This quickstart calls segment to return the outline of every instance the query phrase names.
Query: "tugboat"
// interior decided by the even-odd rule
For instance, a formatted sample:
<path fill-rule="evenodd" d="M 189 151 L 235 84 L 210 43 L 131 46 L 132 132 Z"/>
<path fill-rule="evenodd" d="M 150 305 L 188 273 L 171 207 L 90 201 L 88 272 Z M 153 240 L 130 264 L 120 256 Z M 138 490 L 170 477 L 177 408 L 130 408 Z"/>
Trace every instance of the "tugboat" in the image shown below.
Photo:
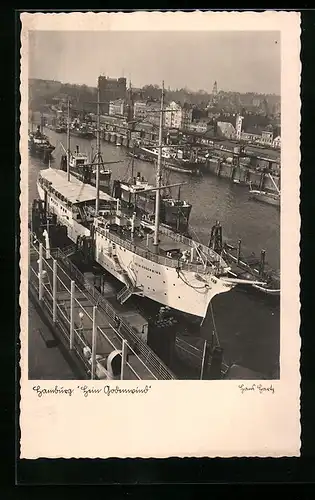
<path fill-rule="evenodd" d="M 38 124 L 36 132 L 29 132 L 28 139 L 28 145 L 30 154 L 35 155 L 39 155 L 44 157 L 44 159 L 48 159 L 55 148 L 49 141 L 47 136 L 42 133 Z"/>
<path fill-rule="evenodd" d="M 79 146 L 76 146 L 76 152 L 70 152 L 69 159 L 70 173 L 82 182 L 96 186 L 96 166 L 93 162 L 91 163 L 87 154 L 79 152 Z M 112 173 L 110 169 L 106 168 L 104 164 L 101 164 L 99 170 L 99 185 L 102 190 L 108 191 L 110 187 L 111 175 Z M 60 169 L 67 172 L 67 154 L 64 155 L 62 155 L 61 160 Z M 66 154 L 66 149 L 62 146 L 65 152 Z"/>

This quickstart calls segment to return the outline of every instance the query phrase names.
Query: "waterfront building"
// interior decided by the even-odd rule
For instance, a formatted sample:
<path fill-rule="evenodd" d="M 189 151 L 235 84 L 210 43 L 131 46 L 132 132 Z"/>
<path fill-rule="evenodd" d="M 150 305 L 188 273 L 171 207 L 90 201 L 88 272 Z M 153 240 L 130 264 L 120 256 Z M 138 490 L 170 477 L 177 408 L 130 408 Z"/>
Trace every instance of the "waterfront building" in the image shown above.
<path fill-rule="evenodd" d="M 236 118 L 236 139 L 239 140 L 241 139 L 242 130 L 242 126 L 244 118 L 244 117 L 239 114 L 238 114 Z"/>
<path fill-rule="evenodd" d="M 139 100 L 134 103 L 134 118 L 137 119 L 145 119 L 147 115 L 147 103 L 148 102 Z"/>
<path fill-rule="evenodd" d="M 109 105 L 110 101 L 115 101 L 119 99 L 126 99 L 126 78 L 121 77 L 117 79 L 113 78 L 109 78 L 105 76 L 99 76 L 98 81 L 98 88 L 100 93 L 101 109 L 101 114 L 109 114 Z"/>
<path fill-rule="evenodd" d="M 278 136 L 273 139 L 273 147 L 279 149 L 281 148 L 281 139 L 280 135 Z"/>
<path fill-rule="evenodd" d="M 218 136 L 224 137 L 228 139 L 232 139 L 236 137 L 236 131 L 234 126 L 230 122 L 218 121 L 217 124 L 217 132 Z"/>
<path fill-rule="evenodd" d="M 272 146 L 274 137 L 272 125 L 268 125 L 263 131 L 262 129 L 261 139 L 261 143 L 267 145 Z"/>
<path fill-rule="evenodd" d="M 120 116 L 124 115 L 125 105 L 125 101 L 120 99 L 117 100 L 109 102 L 109 115 L 117 115 L 115 116 L 122 115 Z"/>
<path fill-rule="evenodd" d="M 189 125 L 188 129 L 191 131 L 199 133 L 206 133 L 209 127 L 208 120 L 207 121 L 203 120 L 198 120 L 200 121 L 193 122 Z"/>
<path fill-rule="evenodd" d="M 253 143 L 259 143 L 261 140 L 261 133 L 247 132 L 242 132 L 241 137 L 242 140 Z"/>
<path fill-rule="evenodd" d="M 146 102 L 146 112 L 145 121 L 157 127 L 159 127 L 160 115 L 160 101 L 151 101 L 151 100 Z M 165 118 L 166 112 L 164 116 L 164 121 L 163 125 L 165 126 L 165 122 L 166 122 Z"/>
<path fill-rule="evenodd" d="M 188 103 L 184 103 L 183 107 L 179 102 L 172 101 L 167 107 L 165 115 L 165 126 L 168 128 L 189 129 L 192 122 L 192 108 Z"/>

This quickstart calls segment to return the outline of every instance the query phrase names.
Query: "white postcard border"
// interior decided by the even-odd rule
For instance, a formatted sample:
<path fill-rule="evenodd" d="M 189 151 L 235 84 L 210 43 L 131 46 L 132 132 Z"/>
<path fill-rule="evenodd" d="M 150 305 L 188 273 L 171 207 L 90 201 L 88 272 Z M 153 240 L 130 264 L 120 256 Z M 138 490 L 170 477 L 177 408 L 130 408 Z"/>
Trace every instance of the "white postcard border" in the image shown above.
<path fill-rule="evenodd" d="M 267 457 L 300 456 L 300 401 L 299 268 L 300 219 L 299 213 L 300 115 L 300 18 L 297 12 L 269 12 L 262 13 L 199 12 L 191 13 L 179 12 L 173 13 L 149 12 L 123 13 L 60 13 L 56 14 L 22 13 L 21 54 L 21 137 L 20 141 L 21 161 L 21 263 L 21 402 L 20 406 L 21 458 L 124 457 L 229 457 L 248 456 Z M 266 386 L 272 384 L 274 392 L 249 392 L 242 394 L 237 381 L 153 381 L 147 394 L 135 394 L 89 395 L 86 399 L 78 387 L 84 385 L 91 387 L 141 387 L 148 385 L 148 381 L 130 382 L 78 381 L 28 381 L 27 344 L 28 313 L 27 309 L 28 297 L 27 269 L 28 265 L 28 149 L 27 145 L 28 81 L 28 30 L 43 30 L 165 30 L 281 30 L 281 97 L 282 101 L 281 132 L 282 145 L 281 196 L 281 331 L 280 381 L 266 381 Z M 39 397 L 33 386 L 52 387 L 56 385 L 75 389 L 73 396 L 64 395 Z"/>

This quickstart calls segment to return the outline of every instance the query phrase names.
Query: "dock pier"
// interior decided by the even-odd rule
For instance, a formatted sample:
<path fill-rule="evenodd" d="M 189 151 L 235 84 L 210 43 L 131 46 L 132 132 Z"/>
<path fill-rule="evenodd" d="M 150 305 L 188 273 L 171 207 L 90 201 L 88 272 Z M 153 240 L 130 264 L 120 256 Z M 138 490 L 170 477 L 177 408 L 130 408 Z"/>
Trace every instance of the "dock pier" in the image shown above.
<path fill-rule="evenodd" d="M 67 255 L 59 249 L 45 250 L 43 243 L 35 244 L 31 234 L 29 249 L 29 297 L 43 312 L 58 336 L 62 338 L 64 344 L 82 367 L 88 379 L 131 380 L 169 380 L 177 378 L 143 340 L 143 336 L 127 323 L 125 317 L 119 314 L 94 286 L 71 262 Z"/>

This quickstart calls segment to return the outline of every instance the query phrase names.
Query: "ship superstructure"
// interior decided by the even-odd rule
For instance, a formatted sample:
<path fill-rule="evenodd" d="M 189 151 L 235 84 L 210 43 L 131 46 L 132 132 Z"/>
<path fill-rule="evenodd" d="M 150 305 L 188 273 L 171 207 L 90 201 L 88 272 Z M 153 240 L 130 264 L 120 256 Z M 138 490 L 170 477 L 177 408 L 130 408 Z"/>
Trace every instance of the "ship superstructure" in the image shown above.
<path fill-rule="evenodd" d="M 135 210 L 141 214 L 152 216 L 155 212 L 155 197 L 156 199 L 155 187 L 151 184 L 138 172 L 136 177 L 129 181 L 114 181 L 113 190 L 113 196 L 120 199 L 125 205 L 134 207 Z M 178 231 L 188 232 L 189 221 L 192 205 L 185 200 L 180 199 L 180 195 L 176 198 L 170 196 L 166 196 L 162 194 L 161 198 L 160 215 L 161 222 L 166 224 Z"/>
<path fill-rule="evenodd" d="M 92 186 L 96 186 L 96 172 L 97 168 L 95 163 L 91 162 L 88 155 L 79 151 L 79 147 L 77 146 L 75 152 L 70 152 L 69 157 L 69 161 L 70 173 L 84 183 L 91 184 Z M 100 188 L 108 190 L 110 186 L 112 171 L 103 164 L 101 164 L 99 170 L 99 176 Z M 65 171 L 67 171 L 67 154 L 62 155 L 60 168 Z M 66 150 L 64 149 L 64 150 L 66 154 Z"/>

